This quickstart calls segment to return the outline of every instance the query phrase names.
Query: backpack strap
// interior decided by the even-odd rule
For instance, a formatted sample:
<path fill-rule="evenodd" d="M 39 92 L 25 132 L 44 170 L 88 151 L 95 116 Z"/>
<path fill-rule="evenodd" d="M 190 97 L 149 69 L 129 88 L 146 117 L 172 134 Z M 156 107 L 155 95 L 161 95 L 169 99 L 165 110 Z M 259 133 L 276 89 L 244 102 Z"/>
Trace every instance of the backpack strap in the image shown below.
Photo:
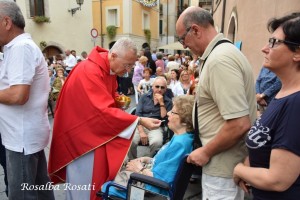
<path fill-rule="evenodd" d="M 209 56 L 216 46 L 217 46 L 223 43 L 231 43 L 232 45 L 232 42 L 228 40 L 226 40 L 222 39 L 224 40 L 219 40 L 213 47 L 208 56 L 207 56 L 203 62 L 202 68 L 203 68 L 205 63 Z"/>
<path fill-rule="evenodd" d="M 202 147 L 202 143 L 199 136 L 200 132 L 199 133 L 198 120 L 198 114 L 197 101 L 195 102 L 194 117 L 194 121 L 195 119 L 194 124 L 195 124 L 194 131 L 194 135 L 193 148 L 194 150 L 200 147 Z"/>

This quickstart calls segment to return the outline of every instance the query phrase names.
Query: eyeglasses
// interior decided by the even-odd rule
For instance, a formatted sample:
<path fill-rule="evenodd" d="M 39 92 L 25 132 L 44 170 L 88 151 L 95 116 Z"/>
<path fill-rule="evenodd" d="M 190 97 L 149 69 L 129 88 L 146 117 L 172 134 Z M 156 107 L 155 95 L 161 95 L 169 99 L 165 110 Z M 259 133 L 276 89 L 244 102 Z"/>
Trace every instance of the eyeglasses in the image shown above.
<path fill-rule="evenodd" d="M 171 112 L 170 110 L 171 115 L 177 114 L 178 115 L 180 114 L 171 110 Z"/>
<path fill-rule="evenodd" d="M 129 63 L 125 64 L 122 64 L 123 67 L 127 69 L 128 69 L 132 68 L 135 64 L 136 63 L 132 64 L 127 64 Z M 124 57 L 119 55 L 120 54 L 114 53 L 112 54 L 114 54 L 118 57 L 116 58 L 123 59 L 124 59 Z"/>
<path fill-rule="evenodd" d="M 299 48 L 300 48 L 300 44 L 299 44 L 292 42 L 284 40 L 282 40 L 274 38 L 269 38 L 269 48 L 274 48 L 274 46 L 280 43 L 283 43 L 287 45 L 296 46 Z"/>
<path fill-rule="evenodd" d="M 136 64 L 123 64 L 123 67 L 127 69 L 131 68 Z"/>
<path fill-rule="evenodd" d="M 191 29 L 193 27 L 190 27 L 186 29 L 186 31 L 178 40 L 183 46 L 184 42 L 186 36 Z"/>
<path fill-rule="evenodd" d="M 163 86 L 156 85 L 155 88 L 157 89 L 161 88 L 159 89 L 163 90 L 167 87 Z"/>

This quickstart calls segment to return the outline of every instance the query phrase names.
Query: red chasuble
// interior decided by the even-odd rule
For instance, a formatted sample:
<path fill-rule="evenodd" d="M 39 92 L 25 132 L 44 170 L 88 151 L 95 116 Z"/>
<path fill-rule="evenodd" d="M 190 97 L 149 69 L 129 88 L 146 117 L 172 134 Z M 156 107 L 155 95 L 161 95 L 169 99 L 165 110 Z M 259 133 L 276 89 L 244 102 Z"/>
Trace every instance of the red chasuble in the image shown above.
<path fill-rule="evenodd" d="M 52 141 L 50 151 L 48 168 L 51 180 L 56 184 L 65 182 L 66 178 L 66 166 L 74 160 L 87 153 L 94 150 L 94 160 L 93 179 L 91 184 L 95 184 L 95 190 L 91 192 L 91 199 L 96 199 L 96 193 L 101 187 L 104 182 L 114 179 L 128 151 L 131 141 L 117 136 L 119 134 L 129 126 L 136 120 L 137 116 L 131 115 L 116 107 L 115 101 L 117 86 L 116 75 L 110 75 L 110 69 L 107 50 L 95 47 L 90 54 L 87 60 L 80 62 L 77 66 L 73 68 L 62 89 L 57 104 L 55 114 Z"/>

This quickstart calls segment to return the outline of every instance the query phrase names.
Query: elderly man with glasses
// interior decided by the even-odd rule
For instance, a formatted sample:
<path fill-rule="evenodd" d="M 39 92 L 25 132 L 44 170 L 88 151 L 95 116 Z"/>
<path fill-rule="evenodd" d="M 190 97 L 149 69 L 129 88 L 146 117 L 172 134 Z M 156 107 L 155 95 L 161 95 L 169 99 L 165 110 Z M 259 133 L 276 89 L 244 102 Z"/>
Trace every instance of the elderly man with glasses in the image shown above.
<path fill-rule="evenodd" d="M 167 112 L 172 109 L 172 100 L 165 94 L 167 89 L 167 83 L 165 78 L 160 76 L 154 79 L 152 86 L 152 90 L 145 94 L 141 96 L 136 109 L 136 115 L 140 117 L 146 117 L 153 118 L 161 120 L 167 119 Z M 137 158 L 137 147 L 140 141 L 144 146 L 149 144 L 150 150 L 150 155 L 152 158 L 156 151 L 162 146 L 163 142 L 163 129 L 162 127 L 153 130 L 149 130 L 139 125 L 138 126 L 134 135 L 128 156 L 130 160 Z"/>

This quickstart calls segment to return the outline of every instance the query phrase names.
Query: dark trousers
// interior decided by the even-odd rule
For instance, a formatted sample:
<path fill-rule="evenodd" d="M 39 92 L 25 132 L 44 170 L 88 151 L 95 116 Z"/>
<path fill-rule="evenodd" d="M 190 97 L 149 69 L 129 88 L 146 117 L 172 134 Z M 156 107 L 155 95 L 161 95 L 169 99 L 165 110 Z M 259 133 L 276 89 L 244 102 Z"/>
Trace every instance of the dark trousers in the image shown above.
<path fill-rule="evenodd" d="M 9 200 L 54 200 L 54 196 L 53 189 L 46 188 L 46 185 L 50 183 L 50 179 L 48 175 L 47 168 L 47 164 L 45 155 L 44 150 L 32 154 L 26 155 L 22 152 L 16 152 L 6 149 L 6 155 L 7 167 Z M 34 187 L 40 188 L 35 190 Z"/>
<path fill-rule="evenodd" d="M 6 159 L 5 148 L 2 143 L 1 133 L 0 136 L 0 164 L 2 165 L 4 172 L 4 180 L 6 187 L 5 191 L 7 196 L 8 196 L 8 189 L 7 191 L 8 185 L 7 176 L 6 163 Z"/>

